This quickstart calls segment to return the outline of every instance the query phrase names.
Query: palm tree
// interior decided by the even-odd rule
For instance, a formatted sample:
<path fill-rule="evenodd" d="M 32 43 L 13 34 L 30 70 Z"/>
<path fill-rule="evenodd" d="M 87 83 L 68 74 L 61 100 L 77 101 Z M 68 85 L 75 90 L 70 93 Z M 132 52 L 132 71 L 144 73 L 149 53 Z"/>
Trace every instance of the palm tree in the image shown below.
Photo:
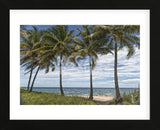
<path fill-rule="evenodd" d="M 20 31 L 21 40 L 20 45 L 20 49 L 21 57 L 20 62 L 21 60 L 21 65 L 24 67 L 26 67 L 25 71 L 26 70 L 30 70 L 25 74 L 30 73 L 27 87 L 27 91 L 29 91 L 30 84 L 32 76 L 32 73 L 35 67 L 35 53 L 31 53 L 32 50 L 34 45 L 32 41 L 32 35 L 31 30 L 27 30 L 26 28 L 22 28 Z"/>
<path fill-rule="evenodd" d="M 45 45 L 35 50 L 37 51 L 37 50 L 42 52 L 41 56 L 45 59 L 45 58 L 49 57 L 49 59 L 53 59 L 56 55 L 58 57 L 59 55 L 59 59 L 60 77 L 59 83 L 60 81 L 60 89 L 61 95 L 64 95 L 62 84 L 62 63 L 64 63 L 64 65 L 67 61 L 66 59 L 70 56 L 72 52 L 72 48 L 71 47 L 73 43 L 73 34 L 74 30 L 69 31 L 68 28 L 68 26 L 62 25 L 58 25 L 50 28 L 49 29 L 46 33 L 44 37 L 45 41 Z"/>
<path fill-rule="evenodd" d="M 45 69 L 45 73 L 48 73 L 50 68 L 51 68 L 51 71 L 54 71 L 55 69 L 55 64 L 53 63 L 56 63 L 56 58 L 55 57 L 51 59 L 49 58 L 43 58 L 41 57 L 41 53 L 40 53 L 37 61 L 37 65 L 36 63 L 37 67 L 38 67 L 34 77 L 31 85 L 30 92 L 32 91 L 35 80 L 39 71 L 40 70 L 41 70 Z"/>
<path fill-rule="evenodd" d="M 28 30 L 25 28 L 21 29 L 21 38 L 23 42 L 21 42 L 21 65 L 26 66 L 26 70 L 30 70 L 27 73 L 31 72 L 30 73 L 27 89 L 28 93 L 30 91 L 30 92 L 32 91 L 35 80 L 40 69 L 46 69 L 46 73 L 48 73 L 49 69 L 49 67 L 52 67 L 52 71 L 54 71 L 55 67 L 55 66 L 52 61 L 47 58 L 44 58 L 46 59 L 40 57 L 41 55 L 41 53 L 37 51 L 35 51 L 36 49 L 42 47 L 40 46 L 44 46 L 44 41 L 43 37 L 45 32 L 41 30 L 37 30 L 39 29 L 35 26 L 31 26 L 34 28 L 30 30 Z M 30 90 L 29 91 L 29 88 L 33 71 L 36 67 L 37 69 L 33 79 Z"/>
<path fill-rule="evenodd" d="M 127 56 L 128 60 L 131 56 L 133 56 L 135 52 L 135 48 L 134 45 L 138 46 L 139 48 L 140 44 L 139 41 L 139 37 L 135 34 L 138 33 L 139 33 L 139 26 L 135 25 L 98 25 L 100 26 L 95 26 L 96 33 L 94 34 L 97 36 L 102 36 L 104 38 L 108 39 L 108 42 L 103 42 L 103 44 L 107 44 L 108 47 L 114 48 L 114 78 L 115 82 L 116 96 L 116 104 L 122 104 L 122 98 L 120 94 L 118 81 L 117 68 L 117 51 L 123 48 L 123 47 L 127 47 L 128 48 L 128 52 Z"/>
<path fill-rule="evenodd" d="M 91 37 L 88 37 L 92 34 L 91 29 L 93 27 L 86 26 L 88 25 L 83 25 L 83 31 L 79 30 L 81 29 L 76 29 L 80 32 L 76 35 L 79 36 L 80 36 L 80 38 L 76 37 L 74 38 L 77 50 L 75 51 L 77 52 L 72 53 L 73 58 L 74 57 L 79 56 L 81 58 L 83 58 L 87 56 L 89 57 L 89 61 L 90 73 L 90 94 L 89 99 L 93 99 L 93 91 L 92 76 L 92 71 L 94 68 L 96 64 L 96 61 L 98 57 L 96 53 L 98 50 L 97 43 L 96 45 L 96 40 Z"/>

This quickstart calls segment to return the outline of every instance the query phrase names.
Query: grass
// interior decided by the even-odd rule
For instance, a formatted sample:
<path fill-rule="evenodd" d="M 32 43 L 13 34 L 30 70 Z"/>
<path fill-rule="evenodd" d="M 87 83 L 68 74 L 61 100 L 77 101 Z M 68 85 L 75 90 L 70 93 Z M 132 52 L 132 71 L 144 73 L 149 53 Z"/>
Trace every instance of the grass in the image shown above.
<path fill-rule="evenodd" d="M 28 93 L 26 89 L 22 88 L 20 88 L 20 105 L 96 105 L 96 103 L 92 100 L 81 97 L 75 96 L 62 96 L 58 94 L 43 92 L 35 92 L 35 91 Z"/>
<path fill-rule="evenodd" d="M 140 105 L 140 91 L 139 90 L 135 90 L 134 92 L 128 94 L 124 93 L 122 97 L 123 101 L 123 105 Z M 115 105 L 116 103 L 115 104 L 115 99 L 109 103 L 111 104 L 109 105 Z M 132 99 L 131 95 L 133 95 L 134 104 L 133 102 L 132 104 Z"/>

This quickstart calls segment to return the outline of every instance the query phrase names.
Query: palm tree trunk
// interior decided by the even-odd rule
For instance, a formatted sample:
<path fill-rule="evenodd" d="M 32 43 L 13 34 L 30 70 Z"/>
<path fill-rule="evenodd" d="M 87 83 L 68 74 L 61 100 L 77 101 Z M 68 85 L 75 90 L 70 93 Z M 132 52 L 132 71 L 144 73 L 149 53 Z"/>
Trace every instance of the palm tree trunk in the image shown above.
<path fill-rule="evenodd" d="M 32 75 L 33 68 L 31 68 L 31 70 L 28 83 L 27 90 L 29 92 L 30 83 Z"/>
<path fill-rule="evenodd" d="M 116 104 L 122 104 L 122 100 L 119 89 L 118 81 L 117 68 L 117 42 L 115 42 L 115 56 L 114 69 L 114 76 L 115 82 L 116 96 Z"/>
<path fill-rule="evenodd" d="M 90 95 L 89 99 L 93 99 L 93 92 L 92 79 L 92 67 L 91 60 L 91 56 L 89 56 L 89 60 L 90 68 Z"/>
<path fill-rule="evenodd" d="M 40 68 L 40 65 L 37 70 L 33 80 L 32 83 L 30 90 L 31 93 L 32 91 L 35 80 Z"/>
<path fill-rule="evenodd" d="M 62 60 L 62 54 L 60 57 L 60 89 L 62 97 L 64 94 L 62 86 L 62 62 L 61 64 Z"/>

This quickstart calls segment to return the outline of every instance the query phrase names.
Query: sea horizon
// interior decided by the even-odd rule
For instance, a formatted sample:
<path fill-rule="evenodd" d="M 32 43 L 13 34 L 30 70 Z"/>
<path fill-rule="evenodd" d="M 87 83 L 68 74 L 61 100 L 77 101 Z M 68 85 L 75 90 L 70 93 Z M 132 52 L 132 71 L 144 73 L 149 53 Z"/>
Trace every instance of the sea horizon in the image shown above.
<path fill-rule="evenodd" d="M 67 95 L 72 95 L 85 96 L 89 96 L 90 92 L 90 88 L 88 87 L 63 87 L 64 94 Z M 115 88 L 99 88 L 95 87 L 97 88 L 93 88 L 93 96 L 102 95 L 104 95 L 114 97 L 115 95 Z M 58 87 L 35 87 L 34 86 L 33 91 L 41 92 L 45 92 L 52 93 L 60 94 L 60 88 Z M 134 92 L 135 90 L 139 90 L 139 88 L 119 88 L 120 92 L 121 95 L 125 94 L 123 93 L 128 94 Z M 23 88 L 27 89 L 27 87 L 20 87 Z"/>

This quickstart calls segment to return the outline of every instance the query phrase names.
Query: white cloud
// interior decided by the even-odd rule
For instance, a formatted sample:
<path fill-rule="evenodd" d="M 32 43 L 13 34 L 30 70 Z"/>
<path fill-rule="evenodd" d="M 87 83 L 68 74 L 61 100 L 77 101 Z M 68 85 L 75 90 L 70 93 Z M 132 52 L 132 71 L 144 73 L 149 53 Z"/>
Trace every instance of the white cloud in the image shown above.
<path fill-rule="evenodd" d="M 136 85 L 139 83 L 140 75 L 140 50 L 136 49 L 136 51 L 135 55 L 128 60 L 129 59 L 126 59 L 127 52 L 127 48 L 124 48 L 124 49 L 118 52 L 118 76 L 120 87 L 125 87 L 127 83 L 129 87 L 130 86 L 137 87 Z M 79 67 L 74 67 L 76 66 L 72 64 L 70 65 L 63 65 L 62 69 L 63 75 L 63 86 L 68 87 L 68 85 L 72 87 L 80 86 L 84 87 L 88 87 L 90 78 L 89 65 L 89 61 L 87 57 L 86 59 L 79 62 Z M 114 86 L 114 55 L 109 54 L 107 55 L 98 56 L 97 64 L 94 70 L 93 71 L 93 85 L 94 87 L 98 87 L 98 85 L 101 85 L 101 87 L 112 86 Z M 48 86 L 52 87 L 52 86 L 56 87 L 59 83 L 59 66 L 57 66 L 54 72 L 50 72 L 46 74 L 45 74 L 44 70 L 40 71 L 37 77 L 35 84 L 35 86 L 39 86 L 43 87 Z M 21 68 L 21 86 L 26 86 L 28 79 L 29 75 L 23 75 L 24 71 L 25 70 Z"/>
<path fill-rule="evenodd" d="M 127 80 L 123 80 L 121 81 L 125 83 L 132 82 L 138 81 L 139 83 L 140 79 L 125 79 Z"/>

